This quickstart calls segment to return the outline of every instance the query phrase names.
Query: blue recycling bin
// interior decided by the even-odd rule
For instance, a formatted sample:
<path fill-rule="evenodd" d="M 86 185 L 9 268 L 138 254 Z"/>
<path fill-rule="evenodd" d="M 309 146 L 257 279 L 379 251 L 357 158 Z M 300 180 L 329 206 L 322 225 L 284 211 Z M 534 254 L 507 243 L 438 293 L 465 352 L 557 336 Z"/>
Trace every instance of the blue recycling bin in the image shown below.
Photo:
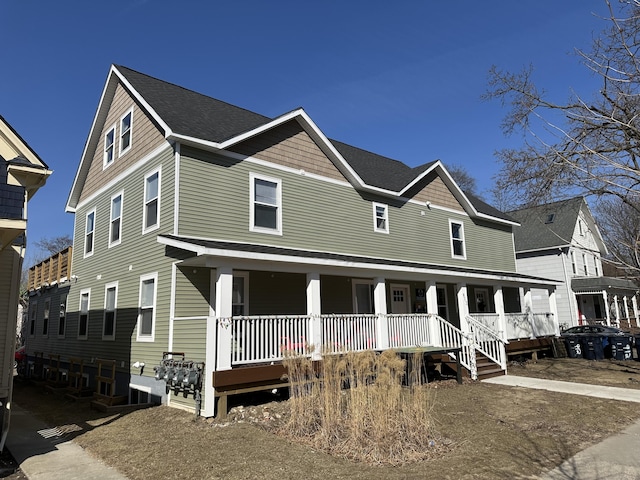
<path fill-rule="evenodd" d="M 566 336 L 565 339 L 566 350 L 569 358 L 583 358 L 583 349 L 582 345 L 580 341 L 580 337 L 574 336 Z"/>
<path fill-rule="evenodd" d="M 585 336 L 581 338 L 581 342 L 583 351 L 583 357 L 590 360 L 600 360 L 604 359 L 604 351 L 602 337 L 594 336 Z"/>
<path fill-rule="evenodd" d="M 631 360 L 633 356 L 631 348 L 631 338 L 624 336 L 616 336 L 614 337 L 609 337 L 609 341 L 611 348 L 611 358 L 617 360 Z"/>

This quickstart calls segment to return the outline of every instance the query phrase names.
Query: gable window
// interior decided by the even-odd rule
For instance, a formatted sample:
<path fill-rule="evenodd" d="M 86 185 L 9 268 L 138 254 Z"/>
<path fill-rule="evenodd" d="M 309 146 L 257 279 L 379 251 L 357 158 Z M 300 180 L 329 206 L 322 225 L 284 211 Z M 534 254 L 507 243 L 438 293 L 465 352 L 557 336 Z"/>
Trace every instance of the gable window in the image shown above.
<path fill-rule="evenodd" d="M 466 257 L 464 234 L 464 228 L 462 223 L 453 220 L 449 220 L 450 227 L 451 243 L 451 253 L 453 258 L 458 258 L 465 259 Z"/>
<path fill-rule="evenodd" d="M 44 303 L 42 334 L 45 338 L 48 334 L 49 321 L 50 311 L 51 299 L 47 298 Z"/>
<path fill-rule="evenodd" d="M 388 206 L 383 204 L 373 203 L 373 211 L 374 231 L 379 232 L 385 233 L 389 233 L 388 210 Z"/>
<path fill-rule="evenodd" d="M 94 248 L 95 221 L 95 210 L 93 210 L 88 213 L 86 217 L 85 236 L 85 247 L 84 256 L 87 257 L 93 254 Z"/>
<path fill-rule="evenodd" d="M 258 231 L 268 233 L 281 234 L 281 184 L 280 180 L 266 177 L 258 177 L 251 173 L 251 231 Z"/>
<path fill-rule="evenodd" d="M 103 164 L 103 168 L 105 168 L 112 164 L 114 160 L 115 139 L 116 133 L 116 128 L 114 124 L 106 133 L 104 139 L 104 149 Z"/>
<path fill-rule="evenodd" d="M 584 236 L 584 232 L 583 223 L 581 219 L 578 219 L 578 226 L 579 234 L 580 236 Z"/>
<path fill-rule="evenodd" d="M 120 136 L 119 155 L 121 156 L 127 152 L 131 148 L 132 136 L 132 109 L 121 118 L 120 125 Z"/>
<path fill-rule="evenodd" d="M 116 311 L 117 305 L 117 294 L 118 282 L 105 285 L 105 300 L 103 324 L 102 340 L 115 340 Z"/>
<path fill-rule="evenodd" d="M 575 256 L 575 252 L 573 251 L 572 251 L 570 253 L 572 269 L 572 273 L 573 275 L 577 275 L 577 268 Z"/>
<path fill-rule="evenodd" d="M 145 177 L 144 190 L 144 200 L 143 223 L 143 233 L 155 229 L 159 227 L 159 205 L 160 183 L 160 171 L 158 170 L 149 174 Z"/>
<path fill-rule="evenodd" d="M 120 193 L 112 197 L 111 202 L 110 227 L 109 240 L 109 247 L 115 246 L 121 243 L 121 231 L 122 209 L 122 203 L 123 195 L 124 194 Z"/>
<path fill-rule="evenodd" d="M 555 214 L 553 213 L 551 213 L 547 215 L 545 220 L 545 224 L 548 224 L 553 223 L 555 218 Z"/>
<path fill-rule="evenodd" d="M 78 339 L 88 339 L 88 328 L 90 301 L 90 289 L 80 291 L 80 306 L 78 326 Z"/>
<path fill-rule="evenodd" d="M 67 295 L 63 293 L 60 298 L 59 322 L 58 325 L 58 337 L 65 337 L 66 319 L 66 309 Z"/>
<path fill-rule="evenodd" d="M 35 334 L 36 325 L 37 313 L 37 306 L 38 306 L 37 302 L 35 302 L 31 304 L 30 309 L 29 316 L 30 314 L 29 335 L 33 337 Z"/>
<path fill-rule="evenodd" d="M 138 341 L 154 341 L 155 314 L 156 296 L 157 273 L 142 276 L 140 280 L 139 307 L 138 321 L 137 338 Z"/>

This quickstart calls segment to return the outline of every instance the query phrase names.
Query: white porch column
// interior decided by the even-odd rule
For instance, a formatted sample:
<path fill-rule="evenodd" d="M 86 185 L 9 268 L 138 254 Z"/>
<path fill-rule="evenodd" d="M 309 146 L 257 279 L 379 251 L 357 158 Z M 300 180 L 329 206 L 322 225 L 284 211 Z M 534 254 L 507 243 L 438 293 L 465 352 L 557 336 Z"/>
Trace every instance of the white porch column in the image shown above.
<path fill-rule="evenodd" d="M 466 284 L 461 283 L 456 285 L 457 298 L 459 317 L 460 315 L 460 329 L 465 333 L 469 333 L 470 331 L 468 323 L 466 318 L 469 314 L 468 297 L 467 287 Z"/>
<path fill-rule="evenodd" d="M 537 334 L 534 321 L 533 320 L 533 314 L 532 293 L 530 287 L 523 287 L 523 295 L 524 311 L 527 315 L 527 318 L 531 331 L 530 339 L 535 339 Z"/>
<path fill-rule="evenodd" d="M 494 302 L 495 310 L 498 315 L 498 322 L 499 332 L 498 332 L 503 340 L 507 341 L 507 333 L 506 318 L 504 304 L 504 300 L 502 287 L 503 286 L 499 285 L 494 288 Z"/>
<path fill-rule="evenodd" d="M 442 346 L 442 342 L 440 334 L 440 330 L 438 327 L 439 323 L 434 316 L 438 314 L 438 303 L 436 282 L 433 280 L 429 280 L 426 284 L 426 313 L 431 314 L 429 317 L 429 330 L 431 343 L 435 346 Z"/>
<path fill-rule="evenodd" d="M 614 307 L 614 311 L 616 326 L 619 327 L 620 325 L 620 311 L 618 303 L 618 295 L 614 295 L 613 298 Z"/>
<path fill-rule="evenodd" d="M 386 283 L 385 282 L 385 278 L 381 277 L 374 278 L 374 311 L 377 317 L 376 321 L 376 325 L 378 337 L 378 348 L 383 349 L 389 348 L 389 341 L 387 319 Z"/>
<path fill-rule="evenodd" d="M 549 310 L 553 317 L 555 336 L 559 336 L 560 334 L 559 322 L 556 298 L 556 291 L 555 287 L 553 288 L 549 288 L 548 291 Z"/>
<path fill-rule="evenodd" d="M 625 312 L 625 316 L 627 323 L 627 327 L 630 327 L 631 325 L 630 318 L 630 314 L 629 307 L 627 299 L 628 298 L 625 294 L 623 297 L 623 304 Z"/>
<path fill-rule="evenodd" d="M 603 290 L 602 293 L 605 309 L 605 317 L 606 323 L 609 327 L 611 325 L 610 318 L 610 311 L 609 307 L 608 296 L 606 290 Z"/>
<path fill-rule="evenodd" d="M 317 271 L 306 274 L 307 315 L 310 315 L 309 336 L 309 342 L 314 348 L 312 356 L 312 360 L 320 360 L 322 356 L 322 331 L 321 310 L 320 275 Z"/>
<path fill-rule="evenodd" d="M 215 312 L 217 318 L 223 320 L 218 322 L 217 329 L 217 370 L 226 370 L 231 369 L 232 345 L 232 328 L 230 322 L 225 321 L 231 319 L 232 315 L 232 306 L 233 272 L 231 267 L 221 267 L 216 270 Z"/>
<path fill-rule="evenodd" d="M 637 298 L 635 294 L 632 298 L 632 305 L 634 313 L 634 317 L 636 322 L 636 326 L 640 328 L 640 322 L 638 309 Z"/>

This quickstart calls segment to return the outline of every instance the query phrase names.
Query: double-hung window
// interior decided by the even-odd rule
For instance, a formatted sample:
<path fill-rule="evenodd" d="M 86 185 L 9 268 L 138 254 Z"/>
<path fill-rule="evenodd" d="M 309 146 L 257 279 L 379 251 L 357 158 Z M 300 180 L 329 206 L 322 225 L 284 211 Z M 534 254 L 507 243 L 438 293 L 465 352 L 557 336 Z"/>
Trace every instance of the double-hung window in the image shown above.
<path fill-rule="evenodd" d="M 66 322 L 66 310 L 67 294 L 61 294 L 60 301 L 59 319 L 58 328 L 58 337 L 62 338 L 65 336 Z"/>
<path fill-rule="evenodd" d="M 143 233 L 153 230 L 159 227 L 159 207 L 160 185 L 160 170 L 156 170 L 145 177 L 144 184 L 144 200 L 143 223 Z"/>
<path fill-rule="evenodd" d="M 109 248 L 120 244 L 121 240 L 122 216 L 122 211 L 123 193 L 121 192 L 112 197 L 111 200 L 110 226 L 109 239 Z"/>
<path fill-rule="evenodd" d="M 118 283 L 116 282 L 105 285 L 105 301 L 104 310 L 103 327 L 102 340 L 114 340 L 115 338 L 116 317 L 117 301 L 117 295 Z"/>
<path fill-rule="evenodd" d="M 276 234 L 282 234 L 282 204 L 281 181 L 277 179 L 251 174 L 250 178 L 251 212 L 251 221 L 250 230 L 260 232 Z"/>
<path fill-rule="evenodd" d="M 120 120 L 120 133 L 119 152 L 119 156 L 121 156 L 127 152 L 131 148 L 132 140 L 132 117 L 133 111 L 129 110 Z"/>
<path fill-rule="evenodd" d="M 599 256 L 595 255 L 593 256 L 594 272 L 595 276 L 600 276 L 599 266 L 598 257 Z"/>
<path fill-rule="evenodd" d="M 449 220 L 450 229 L 451 251 L 452 257 L 455 258 L 466 259 L 466 254 L 463 223 L 453 220 Z"/>
<path fill-rule="evenodd" d="M 378 203 L 373 203 L 373 210 L 374 232 L 389 233 L 388 207 L 387 205 Z"/>
<path fill-rule="evenodd" d="M 43 319 L 42 328 L 42 334 L 44 337 L 48 337 L 49 319 L 50 313 L 51 299 L 47 298 L 44 303 Z"/>
<path fill-rule="evenodd" d="M 112 164 L 114 160 L 115 150 L 116 128 L 114 124 L 105 134 L 104 141 L 103 168 L 103 169 L 107 167 Z"/>
<path fill-rule="evenodd" d="M 586 253 L 585 255 L 583 252 L 582 256 L 583 266 L 583 271 L 585 276 L 588 276 L 589 274 L 587 259 Z"/>
<path fill-rule="evenodd" d="M 154 341 L 155 318 L 156 312 L 157 273 L 140 277 L 139 310 L 138 318 L 137 341 L 146 341 L 150 342 Z"/>
<path fill-rule="evenodd" d="M 87 257 L 93 254 L 94 250 L 95 223 L 95 214 L 96 216 L 95 209 L 87 213 L 86 217 L 85 232 L 85 244 L 84 257 Z"/>
<path fill-rule="evenodd" d="M 35 334 L 36 326 L 37 313 L 38 303 L 33 301 L 30 305 L 29 310 L 29 319 L 30 317 L 29 324 L 30 322 L 29 329 L 29 334 L 32 338 Z"/>
<path fill-rule="evenodd" d="M 576 263 L 575 252 L 571 250 L 570 255 L 571 262 L 572 268 L 572 273 L 573 275 L 577 275 L 577 267 Z"/>
<path fill-rule="evenodd" d="M 79 311 L 78 332 L 78 339 L 88 339 L 88 327 L 90 308 L 90 289 L 86 289 L 80 291 L 80 307 Z"/>

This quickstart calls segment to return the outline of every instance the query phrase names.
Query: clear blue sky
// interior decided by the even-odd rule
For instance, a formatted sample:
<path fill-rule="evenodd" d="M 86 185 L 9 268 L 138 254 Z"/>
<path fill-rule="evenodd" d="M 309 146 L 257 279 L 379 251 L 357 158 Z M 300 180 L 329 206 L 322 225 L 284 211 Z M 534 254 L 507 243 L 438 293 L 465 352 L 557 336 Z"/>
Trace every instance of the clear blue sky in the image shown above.
<path fill-rule="evenodd" d="M 484 102 L 480 98 L 487 88 L 487 73 L 492 64 L 513 72 L 531 64 L 536 67 L 535 79 L 559 100 L 566 99 L 572 87 L 582 93 L 595 90 L 594 80 L 572 52 L 575 47 L 588 48 L 594 35 L 610 24 L 595 15 L 608 15 L 602 0 L 474 1 L 279 1 L 131 0 L 97 1 L 3 0 L 0 9 L 2 28 L 0 34 L 2 73 L 0 77 L 0 113 L 55 172 L 29 205 L 28 236 L 30 245 L 39 239 L 73 233 L 73 215 L 63 211 L 111 63 L 119 64 L 268 116 L 275 116 L 301 106 L 327 136 L 404 162 L 413 166 L 440 158 L 445 164 L 461 164 L 477 180 L 480 192 L 486 192 L 497 169 L 494 151 L 521 143 L 518 138 L 504 138 L 499 125 L 505 112 L 498 102 Z"/>

